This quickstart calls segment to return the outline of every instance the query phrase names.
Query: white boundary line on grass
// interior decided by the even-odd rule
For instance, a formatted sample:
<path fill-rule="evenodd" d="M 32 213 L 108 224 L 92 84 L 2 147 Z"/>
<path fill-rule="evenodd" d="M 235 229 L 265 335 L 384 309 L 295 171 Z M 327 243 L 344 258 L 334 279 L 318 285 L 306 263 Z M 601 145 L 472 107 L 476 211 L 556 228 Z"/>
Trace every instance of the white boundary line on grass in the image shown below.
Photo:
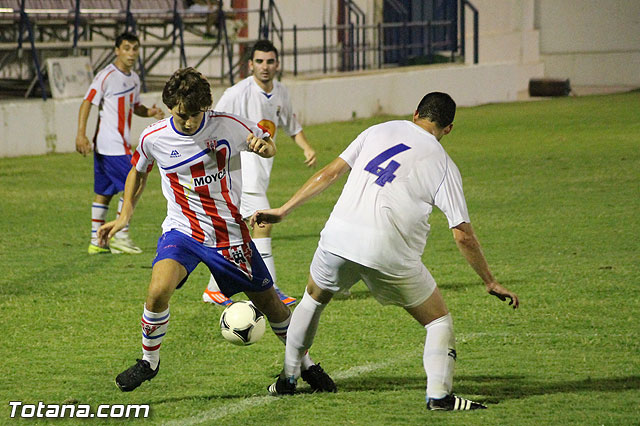
<path fill-rule="evenodd" d="M 237 402 L 229 404 L 202 412 L 193 416 L 164 423 L 163 426 L 190 426 L 212 421 L 256 407 L 277 401 L 277 397 L 267 396 L 255 396 L 243 399 Z M 352 367 L 347 370 L 341 372 L 337 372 L 333 377 L 337 379 L 347 379 L 359 376 L 368 372 L 385 367 L 388 363 L 376 363 Z"/>

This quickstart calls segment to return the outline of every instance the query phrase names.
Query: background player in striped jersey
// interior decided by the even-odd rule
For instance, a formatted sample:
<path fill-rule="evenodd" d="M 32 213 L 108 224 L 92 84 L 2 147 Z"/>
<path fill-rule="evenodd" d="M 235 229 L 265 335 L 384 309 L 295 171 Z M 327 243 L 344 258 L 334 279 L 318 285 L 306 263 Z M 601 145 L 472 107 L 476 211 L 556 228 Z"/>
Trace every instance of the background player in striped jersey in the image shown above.
<path fill-rule="evenodd" d="M 269 40 L 259 40 L 253 45 L 249 67 L 252 75 L 226 90 L 214 108 L 217 111 L 229 112 L 249 119 L 265 127 L 275 141 L 277 129 L 282 128 L 303 151 L 305 164 L 310 167 L 316 165 L 316 153 L 308 142 L 301 126 L 295 117 L 287 88 L 274 78 L 279 68 L 278 51 Z M 270 208 L 267 193 L 273 161 L 269 158 L 262 158 L 252 153 L 244 152 L 241 154 L 243 165 L 243 189 L 240 210 L 243 218 L 248 219 L 257 210 Z M 254 228 L 253 233 L 253 240 L 270 272 L 280 298 L 287 305 L 295 303 L 296 299 L 285 295 L 277 287 L 276 273 L 271 244 L 271 225 L 260 228 Z M 220 290 L 212 276 L 202 299 L 209 303 L 216 303 L 224 306 L 232 302 Z"/>
<path fill-rule="evenodd" d="M 209 82 L 193 68 L 185 68 L 174 73 L 163 89 L 163 100 L 172 116 L 146 128 L 141 135 L 125 185 L 123 209 L 117 219 L 102 226 L 98 231 L 99 238 L 105 242 L 126 226 L 144 189 L 148 174 L 155 163 L 159 167 L 163 194 L 167 200 L 167 216 L 162 225 L 163 233 L 159 240 L 142 319 L 142 338 L 143 358 L 116 377 L 116 384 L 123 391 L 130 391 L 156 376 L 159 369 L 159 350 L 169 322 L 169 301 L 174 291 L 182 286 L 199 263 L 205 263 L 226 294 L 232 295 L 242 291 L 266 315 L 275 334 L 285 343 L 291 313 L 275 292 L 270 274 L 250 237 L 250 232 L 238 209 L 242 188 L 240 152 L 249 151 L 266 158 L 274 156 L 277 148 L 267 132 L 256 124 L 238 116 L 208 110 L 212 103 Z M 302 361 L 302 376 L 315 391 L 335 391 L 335 385 L 329 376 L 305 354 Z"/>
<path fill-rule="evenodd" d="M 251 224 L 266 222 L 277 223 L 297 207 L 321 192 L 343 175 L 349 173 L 348 180 L 323 230 L 311 266 L 306 292 L 293 314 L 286 345 L 284 369 L 277 381 L 268 388 L 272 395 L 295 393 L 301 358 L 311 345 L 323 310 L 335 293 L 363 280 L 379 303 L 401 306 L 427 330 L 423 356 L 423 362 L 427 377 L 427 408 L 431 410 L 470 410 L 487 407 L 452 394 L 452 381 L 456 354 L 452 318 L 432 276 L 421 261 L 430 227 L 428 219 L 434 205 L 445 214 L 460 252 L 484 282 L 487 292 L 518 308 L 518 296 L 500 285 L 492 274 L 470 222 L 459 170 L 438 141 L 452 130 L 456 104 L 448 94 L 433 92 L 424 96 L 415 111 L 412 122 L 397 120 L 373 126 L 361 133 L 341 155 L 311 178 L 280 208 L 256 213 L 251 219 Z"/>
<path fill-rule="evenodd" d="M 91 210 L 92 226 L 91 240 L 88 249 L 88 254 L 110 253 L 142 253 L 129 237 L 128 225 L 112 238 L 108 246 L 99 246 L 96 231 L 105 221 L 112 197 L 123 191 L 126 178 L 131 166 L 131 149 L 130 136 L 132 113 L 142 117 L 153 117 L 161 120 L 165 113 L 154 105 L 150 109 L 141 104 L 139 99 L 140 87 L 140 79 L 133 69 L 138 58 L 140 43 L 135 35 L 123 32 L 115 41 L 115 61 L 97 74 L 89 88 L 80 107 L 76 140 L 76 150 L 84 156 L 94 150 L 94 189 L 95 195 Z M 86 136 L 86 126 L 92 104 L 99 107 L 99 113 L 93 145 Z M 119 198 L 118 213 L 120 213 L 123 199 Z"/>

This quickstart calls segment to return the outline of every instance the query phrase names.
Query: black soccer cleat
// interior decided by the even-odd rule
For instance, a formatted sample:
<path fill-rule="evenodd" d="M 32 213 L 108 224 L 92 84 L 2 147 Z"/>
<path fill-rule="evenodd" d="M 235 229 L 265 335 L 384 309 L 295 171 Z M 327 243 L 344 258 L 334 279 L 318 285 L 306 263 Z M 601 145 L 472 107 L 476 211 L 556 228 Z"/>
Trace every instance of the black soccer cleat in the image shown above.
<path fill-rule="evenodd" d="M 121 391 L 126 392 L 132 391 L 141 385 L 145 381 L 150 380 L 156 376 L 159 370 L 159 363 L 155 370 L 152 370 L 148 361 L 144 360 L 138 359 L 136 364 L 121 373 L 116 377 L 115 382 L 117 386 Z"/>
<path fill-rule="evenodd" d="M 313 392 L 329 392 L 333 393 L 337 392 L 337 386 L 331 378 L 322 368 L 319 364 L 314 364 L 307 369 L 301 372 L 301 376 L 303 380 L 309 384 Z"/>
<path fill-rule="evenodd" d="M 428 399 L 427 406 L 427 410 L 459 411 L 463 411 L 479 409 L 487 409 L 485 405 L 451 394 L 439 399 Z"/>
<path fill-rule="evenodd" d="M 285 377 L 284 374 L 280 374 L 275 382 L 267 387 L 269 394 L 273 396 L 288 395 L 292 395 L 296 392 L 297 382 L 295 377 Z"/>

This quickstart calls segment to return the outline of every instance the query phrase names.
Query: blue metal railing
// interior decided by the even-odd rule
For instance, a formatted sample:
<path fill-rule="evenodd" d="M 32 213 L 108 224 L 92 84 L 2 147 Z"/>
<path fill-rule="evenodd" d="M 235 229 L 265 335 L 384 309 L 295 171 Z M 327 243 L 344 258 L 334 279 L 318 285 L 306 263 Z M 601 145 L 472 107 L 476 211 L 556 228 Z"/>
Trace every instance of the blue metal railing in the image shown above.
<path fill-rule="evenodd" d="M 467 6 L 473 12 L 473 39 L 474 55 L 473 64 L 479 64 L 479 13 L 477 8 L 468 0 L 461 0 L 460 15 L 460 46 L 461 56 L 465 58 L 466 52 L 466 33 L 465 29 L 466 25 L 466 15 L 465 11 Z"/>

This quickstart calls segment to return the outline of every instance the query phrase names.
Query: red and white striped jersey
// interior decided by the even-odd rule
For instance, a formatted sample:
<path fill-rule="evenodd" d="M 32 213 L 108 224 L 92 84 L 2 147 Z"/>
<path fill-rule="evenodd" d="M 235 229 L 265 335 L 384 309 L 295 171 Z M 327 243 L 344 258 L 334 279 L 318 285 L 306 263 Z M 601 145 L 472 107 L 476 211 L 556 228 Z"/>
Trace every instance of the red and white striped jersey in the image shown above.
<path fill-rule="evenodd" d="M 242 180 L 240 152 L 248 150 L 247 137 L 250 132 L 261 138 L 266 134 L 258 125 L 236 115 L 207 111 L 199 128 L 193 135 L 185 135 L 175 128 L 172 117 L 161 120 L 145 129 L 141 135 L 139 144 L 132 158 L 132 163 L 139 172 L 149 172 L 156 162 L 161 174 L 162 191 L 167 201 L 167 216 L 162 225 L 164 233 L 174 229 L 192 237 L 207 246 L 221 248 L 250 242 L 250 231 L 240 215 L 238 206 L 241 198 Z"/>
<path fill-rule="evenodd" d="M 139 104 L 140 81 L 138 75 L 132 70 L 128 75 L 124 73 L 111 63 L 96 75 L 85 96 L 86 100 L 99 107 L 99 116 L 94 139 L 95 151 L 103 155 L 131 155 L 130 131 L 133 111 L 135 106 Z"/>

